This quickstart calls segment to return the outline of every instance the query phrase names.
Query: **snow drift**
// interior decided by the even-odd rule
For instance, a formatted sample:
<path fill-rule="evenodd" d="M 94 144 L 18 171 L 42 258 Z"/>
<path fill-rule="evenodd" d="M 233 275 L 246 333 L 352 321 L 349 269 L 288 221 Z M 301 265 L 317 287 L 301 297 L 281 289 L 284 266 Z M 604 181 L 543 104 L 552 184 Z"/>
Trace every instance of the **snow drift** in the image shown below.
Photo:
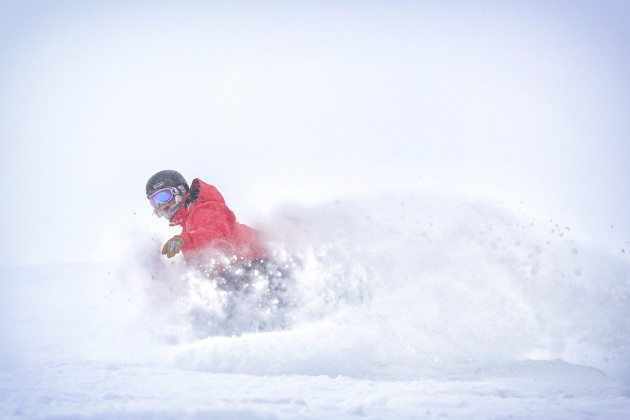
<path fill-rule="evenodd" d="M 292 273 L 277 299 L 266 299 L 264 285 L 256 284 L 248 294 L 225 292 L 213 280 L 187 268 L 181 259 L 165 260 L 157 254 L 164 237 L 147 233 L 135 234 L 131 240 L 139 255 L 119 264 L 61 264 L 0 270 L 0 391 L 3 417 L 91 414 L 105 416 L 192 418 L 219 416 L 246 417 L 354 417 L 358 415 L 416 417 L 421 409 L 427 416 L 451 414 L 468 418 L 486 418 L 504 414 L 563 417 L 565 413 L 601 413 L 608 418 L 622 418 L 627 414 L 630 377 L 630 335 L 626 321 L 630 311 L 629 264 L 624 254 L 614 256 L 576 240 L 572 228 L 551 220 L 539 221 L 484 203 L 427 195 L 388 195 L 367 199 L 342 200 L 314 207 L 284 206 L 257 224 L 266 235 L 277 262 Z"/>
<path fill-rule="evenodd" d="M 136 296 L 146 293 L 144 311 L 151 314 L 153 331 L 172 346 L 174 365 L 184 368 L 220 372 L 275 374 L 344 375 L 354 377 L 417 377 L 454 375 L 521 360 L 559 360 L 597 368 L 614 377 L 629 380 L 630 336 L 626 320 L 630 310 L 629 264 L 625 260 L 588 247 L 574 239 L 570 228 L 552 220 L 540 221 L 515 215 L 486 203 L 474 203 L 437 196 L 386 195 L 371 199 L 338 201 L 316 207 L 286 206 L 258 225 L 266 233 L 276 256 L 293 270 L 293 281 L 288 284 L 283 308 L 260 307 L 251 301 L 229 302 L 214 284 L 186 269 L 182 263 L 151 262 L 126 273 L 127 282 L 142 287 L 134 292 Z M 248 308 L 226 320 L 225 308 L 229 304 Z"/>

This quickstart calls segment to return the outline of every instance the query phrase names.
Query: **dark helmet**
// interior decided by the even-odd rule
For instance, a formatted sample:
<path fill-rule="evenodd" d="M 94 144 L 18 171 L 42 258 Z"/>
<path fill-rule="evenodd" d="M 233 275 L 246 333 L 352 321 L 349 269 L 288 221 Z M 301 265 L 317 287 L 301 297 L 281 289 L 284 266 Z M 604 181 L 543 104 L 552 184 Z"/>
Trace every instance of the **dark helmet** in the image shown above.
<path fill-rule="evenodd" d="M 188 192 L 189 188 L 188 184 L 183 176 L 179 172 L 172 170 L 163 170 L 150 177 L 146 185 L 146 192 L 147 198 L 152 194 L 157 191 L 165 188 L 174 187 L 178 189 L 181 195 L 184 195 Z"/>

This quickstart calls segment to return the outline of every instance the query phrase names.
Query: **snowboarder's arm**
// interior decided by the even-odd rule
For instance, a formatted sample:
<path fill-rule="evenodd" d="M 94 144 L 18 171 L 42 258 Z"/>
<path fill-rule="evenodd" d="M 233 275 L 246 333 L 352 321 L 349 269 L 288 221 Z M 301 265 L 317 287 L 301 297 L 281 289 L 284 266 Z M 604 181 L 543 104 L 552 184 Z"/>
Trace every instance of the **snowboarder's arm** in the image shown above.
<path fill-rule="evenodd" d="M 190 215 L 182 234 L 179 235 L 184 241 L 183 251 L 198 250 L 211 244 L 214 240 L 224 238 L 229 238 L 233 229 L 233 223 L 230 223 L 222 212 L 212 209 L 202 209 Z"/>

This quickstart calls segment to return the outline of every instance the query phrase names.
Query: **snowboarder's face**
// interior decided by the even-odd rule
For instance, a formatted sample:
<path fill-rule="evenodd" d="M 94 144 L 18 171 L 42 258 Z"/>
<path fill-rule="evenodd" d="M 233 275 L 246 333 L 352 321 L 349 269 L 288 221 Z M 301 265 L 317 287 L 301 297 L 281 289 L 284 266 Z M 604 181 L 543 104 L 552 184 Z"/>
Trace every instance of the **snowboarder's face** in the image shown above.
<path fill-rule="evenodd" d="M 180 200 L 178 200 L 179 196 L 174 196 L 171 200 L 165 203 L 159 203 L 158 207 L 155 210 L 155 214 L 159 217 L 164 217 L 170 219 L 178 209 L 180 205 Z"/>
<path fill-rule="evenodd" d="M 154 209 L 155 214 L 159 217 L 163 217 L 170 219 L 178 209 L 181 202 L 182 201 L 180 195 L 176 195 L 173 190 L 169 188 L 165 188 L 165 189 L 158 191 L 150 196 L 149 199 L 150 203 Z"/>

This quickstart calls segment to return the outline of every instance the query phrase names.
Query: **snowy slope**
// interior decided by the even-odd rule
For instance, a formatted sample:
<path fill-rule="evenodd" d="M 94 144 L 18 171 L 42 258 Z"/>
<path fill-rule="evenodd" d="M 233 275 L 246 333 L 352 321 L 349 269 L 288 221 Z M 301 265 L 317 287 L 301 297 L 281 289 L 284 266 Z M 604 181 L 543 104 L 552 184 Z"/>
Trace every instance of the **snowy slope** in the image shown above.
<path fill-rule="evenodd" d="M 626 321 L 630 312 L 630 264 L 624 254 L 614 255 L 588 246 L 562 221 L 536 220 L 485 203 L 428 195 L 385 195 L 371 198 L 340 201 L 314 207 L 284 206 L 256 225 L 265 232 L 272 247 L 294 269 L 294 281 L 287 286 L 285 307 L 260 309 L 242 297 L 222 295 L 209 280 L 188 270 L 181 260 L 166 262 L 154 255 L 162 238 L 133 236 L 140 255 L 116 264 L 63 264 L 3 269 L 0 273 L 0 367 L 0 418 L 32 418 L 60 416 L 110 418 L 415 418 L 627 418 L 630 411 L 630 332 Z M 248 309 L 226 319 L 226 307 L 236 304 Z"/>

